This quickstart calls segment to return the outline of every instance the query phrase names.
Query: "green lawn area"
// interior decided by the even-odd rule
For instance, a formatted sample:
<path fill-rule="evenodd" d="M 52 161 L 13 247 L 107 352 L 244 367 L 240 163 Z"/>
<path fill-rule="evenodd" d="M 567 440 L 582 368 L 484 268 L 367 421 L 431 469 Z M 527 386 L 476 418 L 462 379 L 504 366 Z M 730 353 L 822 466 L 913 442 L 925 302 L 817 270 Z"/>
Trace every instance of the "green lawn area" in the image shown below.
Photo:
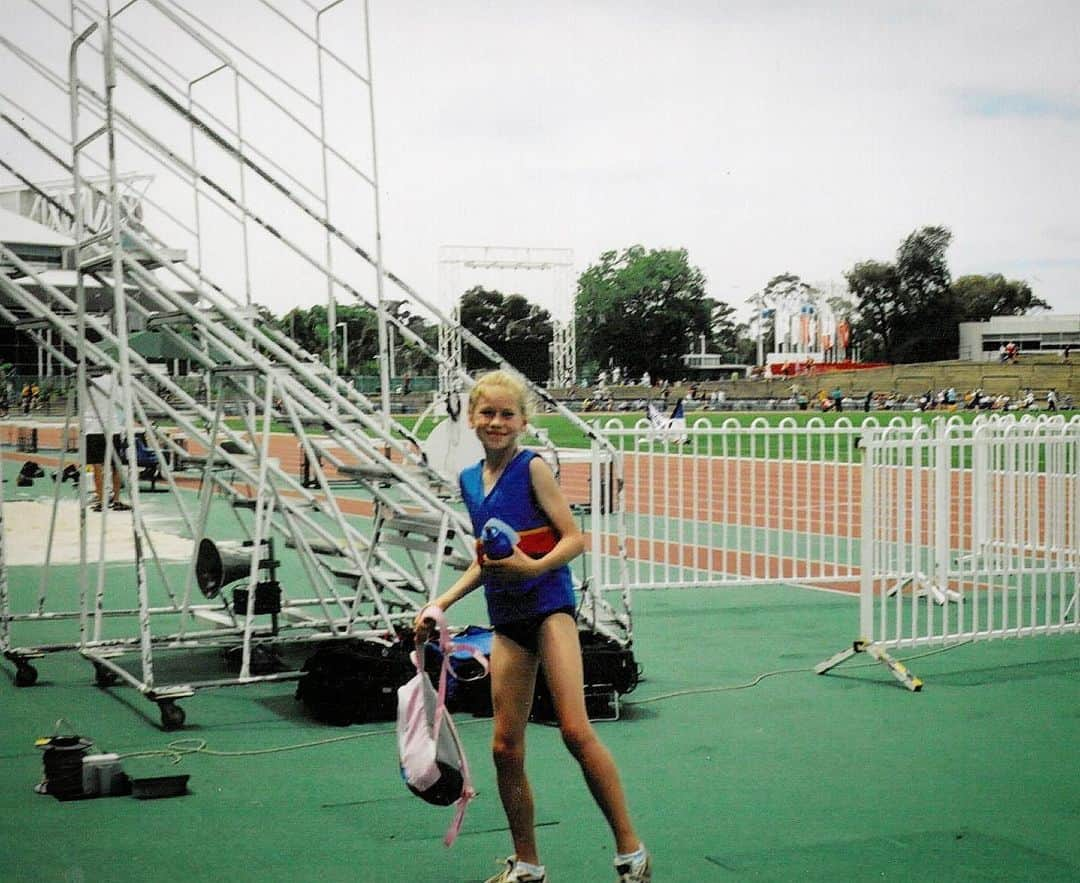
<path fill-rule="evenodd" d="M 841 421 L 857 428 L 870 419 L 883 426 L 895 420 L 909 425 L 916 421 L 928 423 L 940 415 L 971 423 L 977 412 L 963 410 L 954 412 L 874 411 L 869 414 L 854 409 L 840 413 L 812 411 L 687 411 L 687 425 L 692 428 L 703 421 L 714 428 L 727 426 L 773 428 L 803 428 L 809 424 L 830 427 Z M 848 451 L 849 444 L 841 439 L 841 451 L 832 451 L 835 439 L 827 436 L 811 441 L 806 433 L 779 431 L 760 436 L 741 436 L 739 450 L 725 449 L 726 453 L 739 456 L 831 459 L 845 462 L 858 458 L 857 450 Z M 530 423 L 546 431 L 552 443 L 561 448 L 589 448 L 590 440 L 580 427 L 561 414 L 544 413 L 531 416 Z M 632 427 L 646 418 L 643 411 L 587 412 L 579 415 L 583 423 L 603 429 L 615 426 Z M 425 418 L 416 434 L 421 440 L 425 439 L 440 419 Z M 412 432 L 416 426 L 418 415 L 395 416 L 399 424 Z M 274 423 L 274 432 L 290 432 L 290 427 L 283 423 Z M 1059 412 L 1067 419 L 1080 413 L 1076 410 Z M 229 424 L 239 430 L 242 421 L 231 417 Z M 688 450 L 673 446 L 672 453 Z"/>
<path fill-rule="evenodd" d="M 802 427 L 813 421 L 819 425 L 832 426 L 839 420 L 844 420 L 855 426 L 860 426 L 869 415 L 883 425 L 896 418 L 910 424 L 915 418 L 927 420 L 933 416 L 909 412 L 875 412 L 871 415 L 853 411 L 839 414 L 807 411 L 760 412 L 726 411 L 691 411 L 686 412 L 688 427 L 703 421 L 714 427 L 735 425 L 746 427 L 753 425 L 772 427 L 785 426 Z M 547 431 L 552 442 L 561 447 L 588 447 L 589 441 L 580 428 L 562 414 L 534 414 L 529 420 L 533 425 Z M 578 415 L 585 423 L 603 428 L 618 425 L 630 428 L 646 418 L 643 411 L 589 412 Z M 411 430 L 417 418 L 411 415 L 404 415 L 397 418 L 400 423 Z M 423 439 L 434 425 L 430 420 L 425 420 L 419 434 Z M 968 423 L 974 416 L 972 412 L 957 412 Z"/>
<path fill-rule="evenodd" d="M 967 423 L 974 421 L 977 412 L 969 411 L 920 413 L 913 411 L 875 411 L 869 414 L 853 410 L 840 413 L 807 411 L 769 411 L 761 412 L 745 411 L 687 411 L 686 416 L 689 428 L 703 420 L 713 427 L 734 426 L 784 427 L 801 428 L 810 424 L 828 426 L 844 421 L 855 427 L 861 426 L 867 420 L 872 419 L 883 426 L 897 419 L 908 426 L 917 420 L 927 423 L 937 416 L 957 417 Z M 552 442 L 561 448 L 589 447 L 589 441 L 579 428 L 560 414 L 538 414 L 529 419 L 532 424 L 547 431 Z M 585 413 L 578 416 L 589 425 L 598 425 L 602 428 L 620 424 L 625 427 L 632 427 L 645 418 L 645 413 L 638 411 L 623 412 Z M 427 428 L 421 427 L 421 437 L 425 437 L 432 424 L 426 420 Z M 398 418 L 403 425 L 411 427 L 410 417 Z M 1067 419 L 1079 411 L 1061 412 Z M 784 434 L 777 434 L 772 438 L 783 439 Z"/>

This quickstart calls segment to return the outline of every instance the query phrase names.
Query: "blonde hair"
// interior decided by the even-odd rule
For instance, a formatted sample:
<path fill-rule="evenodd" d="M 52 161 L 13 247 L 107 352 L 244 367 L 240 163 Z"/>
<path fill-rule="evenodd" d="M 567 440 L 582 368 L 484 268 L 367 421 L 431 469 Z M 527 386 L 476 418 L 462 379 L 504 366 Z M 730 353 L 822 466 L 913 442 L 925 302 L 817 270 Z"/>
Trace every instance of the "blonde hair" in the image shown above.
<path fill-rule="evenodd" d="M 531 415 L 530 398 L 526 385 L 515 376 L 503 370 L 494 370 L 480 376 L 470 391 L 469 396 L 469 413 L 472 414 L 480 397 L 493 388 L 498 388 L 508 393 L 516 399 L 522 415 L 526 420 Z"/>

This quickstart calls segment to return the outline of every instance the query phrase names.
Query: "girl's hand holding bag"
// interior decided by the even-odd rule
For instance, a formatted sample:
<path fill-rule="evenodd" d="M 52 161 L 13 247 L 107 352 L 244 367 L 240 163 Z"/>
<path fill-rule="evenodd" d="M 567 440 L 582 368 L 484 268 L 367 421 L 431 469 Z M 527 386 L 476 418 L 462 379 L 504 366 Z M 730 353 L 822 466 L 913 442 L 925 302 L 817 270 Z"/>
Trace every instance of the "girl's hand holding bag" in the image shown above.
<path fill-rule="evenodd" d="M 424 649 L 421 645 L 414 649 L 412 657 L 418 673 L 398 690 L 397 731 L 399 761 L 402 777 L 411 791 L 429 803 L 441 806 L 456 805 L 457 810 L 444 838 L 444 845 L 451 846 L 459 833 L 468 803 L 476 796 L 464 751 L 451 716 L 446 708 L 445 701 L 451 653 L 455 650 L 470 650 L 482 667 L 481 678 L 487 674 L 488 666 L 486 658 L 470 645 L 455 644 L 450 640 L 444 612 L 438 606 L 432 605 L 421 611 L 421 618 L 434 619 L 438 631 L 442 659 L 437 692 L 424 669 Z"/>

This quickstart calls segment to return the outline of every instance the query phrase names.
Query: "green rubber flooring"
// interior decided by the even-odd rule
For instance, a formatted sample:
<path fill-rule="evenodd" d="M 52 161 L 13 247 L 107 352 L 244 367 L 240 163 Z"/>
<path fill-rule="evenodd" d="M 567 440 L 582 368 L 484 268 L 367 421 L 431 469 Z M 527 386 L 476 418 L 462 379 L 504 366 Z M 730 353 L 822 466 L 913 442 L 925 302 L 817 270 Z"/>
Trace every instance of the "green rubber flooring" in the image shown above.
<path fill-rule="evenodd" d="M 657 881 L 795 880 L 1080 880 L 1080 784 L 1073 755 L 1080 738 L 1080 645 L 1072 638 L 1018 640 L 966 646 L 908 661 L 927 686 L 917 695 L 902 689 L 885 669 L 858 656 L 824 677 L 806 671 L 853 638 L 856 600 L 791 586 L 637 594 L 634 647 L 646 678 L 624 701 L 621 720 L 596 724 L 620 765 L 637 825 L 655 857 Z M 17 689 L 8 665 L 0 687 L 0 851 L 6 881 L 466 881 L 486 879 L 509 846 L 487 750 L 490 720 L 461 718 L 461 730 L 480 790 L 457 844 L 449 851 L 439 842 L 451 815 L 409 796 L 398 777 L 392 726 L 383 723 L 333 729 L 309 719 L 287 683 L 206 690 L 183 702 L 188 724 L 178 733 L 159 730 L 157 708 L 129 687 L 97 688 L 90 665 L 73 654 L 53 654 L 39 662 L 39 684 Z M 612 881 L 610 836 L 555 728 L 531 725 L 528 762 L 536 793 L 540 841 L 551 881 Z M 133 753 L 205 746 L 175 763 L 166 756 L 123 757 L 122 766 L 131 776 L 190 774 L 188 795 L 151 801 L 122 796 L 65 803 L 33 792 L 43 766 L 34 738 L 52 733 L 59 718 L 102 751 Z M 477 619 L 478 609 L 462 609 L 458 621 Z"/>
<path fill-rule="evenodd" d="M 905 691 L 884 667 L 858 655 L 823 677 L 809 670 L 857 638 L 857 598 L 789 586 L 637 592 L 634 597 L 634 650 L 645 679 L 623 702 L 621 719 L 595 725 L 619 763 L 637 827 L 654 855 L 656 881 L 1074 881 L 1080 879 L 1080 781 L 1075 754 L 1080 741 L 1080 642 L 1072 636 L 968 644 L 941 652 L 898 654 L 926 685 L 920 694 Z M 262 881 L 462 883 L 487 879 L 510 848 L 488 752 L 490 720 L 458 717 L 480 795 L 469 810 L 462 835 L 451 850 L 440 843 L 452 813 L 412 798 L 399 778 L 392 723 L 329 727 L 309 718 L 289 682 L 209 689 L 181 702 L 188 719 L 182 731 L 162 732 L 158 708 L 130 686 L 97 687 L 91 665 L 70 650 L 39 659 L 37 685 L 17 688 L 13 664 L 0 662 L 0 879 L 6 883 L 192 881 Z M 610 836 L 555 728 L 537 724 L 529 729 L 528 763 L 537 801 L 538 836 L 551 883 L 612 881 Z M 59 728 L 94 741 L 94 752 L 117 752 L 129 776 L 189 775 L 187 795 L 154 800 L 117 797 L 65 802 L 33 792 L 44 767 L 35 739 L 54 733 Z M 233 662 L 214 650 L 157 652 L 161 672 L 227 675 Z M 38 593 L 40 570 L 12 566 L 7 573 L 10 596 L 24 605 Z M 474 595 L 452 612 L 456 625 L 485 621 L 481 599 Z M 111 590 L 135 598 L 130 566 L 108 569 Z M 52 569 L 50 590 L 74 592 L 75 567 Z M 35 629 L 67 631 L 70 625 L 22 624 L 17 644 L 37 641 Z"/>

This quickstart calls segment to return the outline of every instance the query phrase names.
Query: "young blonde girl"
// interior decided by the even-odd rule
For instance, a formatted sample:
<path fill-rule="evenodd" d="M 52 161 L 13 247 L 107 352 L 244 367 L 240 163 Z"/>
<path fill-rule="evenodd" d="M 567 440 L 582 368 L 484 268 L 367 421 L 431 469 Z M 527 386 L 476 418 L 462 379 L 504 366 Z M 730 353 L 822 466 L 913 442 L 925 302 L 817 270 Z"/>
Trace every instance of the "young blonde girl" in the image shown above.
<path fill-rule="evenodd" d="M 534 801 L 525 769 L 525 730 L 533 699 L 538 666 L 543 667 L 564 743 L 581 767 L 587 785 L 613 832 L 616 847 L 615 868 L 620 883 L 649 883 L 652 861 L 632 827 L 616 764 L 588 721 L 584 697 L 582 659 L 575 617 L 574 595 L 568 563 L 584 550 L 584 539 L 549 466 L 537 455 L 518 446 L 528 420 L 526 387 L 507 372 L 495 371 L 480 378 L 470 393 L 468 419 L 485 452 L 483 461 L 462 471 L 459 484 L 477 537 L 488 518 L 497 517 L 518 532 L 521 539 L 509 557 L 493 560 L 478 553 L 477 559 L 434 603 L 445 610 L 482 584 L 494 633 L 491 661 L 491 683 L 494 717 L 493 754 L 500 797 L 509 823 L 514 849 L 503 870 L 486 883 L 546 883 L 546 874 L 538 853 L 534 828 Z M 430 636 L 431 620 L 416 621 L 418 643 Z"/>

